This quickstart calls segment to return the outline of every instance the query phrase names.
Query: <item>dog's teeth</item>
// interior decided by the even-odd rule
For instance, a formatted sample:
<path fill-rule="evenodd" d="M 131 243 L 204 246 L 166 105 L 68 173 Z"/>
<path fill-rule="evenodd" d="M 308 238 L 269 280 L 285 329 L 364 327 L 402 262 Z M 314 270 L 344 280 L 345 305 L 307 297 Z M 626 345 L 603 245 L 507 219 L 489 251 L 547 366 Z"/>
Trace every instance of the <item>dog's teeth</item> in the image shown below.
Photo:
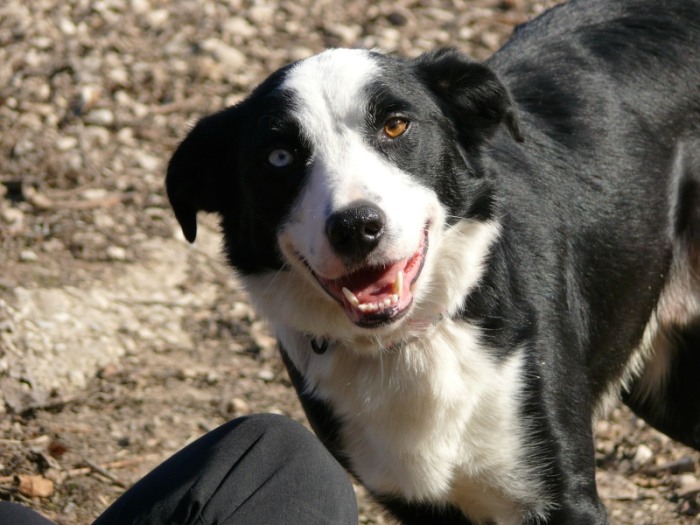
<path fill-rule="evenodd" d="M 393 284 L 393 290 L 394 294 L 399 295 L 400 295 L 403 287 L 403 281 L 404 275 L 402 270 L 400 270 L 397 274 L 396 279 Z"/>
<path fill-rule="evenodd" d="M 351 305 L 357 308 L 360 304 L 359 300 L 354 293 L 349 290 L 348 288 L 344 287 L 343 286 L 342 291 L 342 292 Z"/>
<path fill-rule="evenodd" d="M 342 288 L 343 293 L 349 302 L 359 311 L 363 313 L 369 313 L 382 312 L 389 308 L 398 304 L 400 295 L 396 294 L 393 294 L 380 301 L 376 302 L 360 303 L 358 299 L 351 291 L 346 288 Z"/>

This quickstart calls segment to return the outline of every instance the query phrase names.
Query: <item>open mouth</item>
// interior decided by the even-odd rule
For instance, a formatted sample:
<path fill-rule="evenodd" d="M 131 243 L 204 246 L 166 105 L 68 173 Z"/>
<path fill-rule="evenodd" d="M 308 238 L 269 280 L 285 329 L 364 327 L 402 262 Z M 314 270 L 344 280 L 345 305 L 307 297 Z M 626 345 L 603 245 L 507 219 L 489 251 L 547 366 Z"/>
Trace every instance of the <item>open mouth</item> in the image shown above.
<path fill-rule="evenodd" d="M 361 268 L 336 279 L 326 279 L 315 274 L 314 275 L 323 288 L 344 307 L 346 313 L 352 322 L 361 327 L 375 327 L 393 322 L 399 319 L 407 312 L 413 301 L 412 287 L 421 273 L 428 247 L 428 235 L 426 227 L 416 252 L 409 257 L 386 265 Z"/>

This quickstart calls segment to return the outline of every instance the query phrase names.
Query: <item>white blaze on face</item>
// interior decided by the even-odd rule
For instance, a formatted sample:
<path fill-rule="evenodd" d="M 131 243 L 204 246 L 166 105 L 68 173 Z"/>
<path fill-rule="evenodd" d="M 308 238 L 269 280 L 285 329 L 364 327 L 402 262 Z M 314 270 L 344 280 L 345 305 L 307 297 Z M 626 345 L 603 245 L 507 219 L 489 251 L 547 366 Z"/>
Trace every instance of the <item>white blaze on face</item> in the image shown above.
<path fill-rule="evenodd" d="M 345 265 L 334 253 L 325 234 L 325 224 L 329 215 L 358 200 L 366 200 L 377 206 L 384 212 L 386 219 L 384 240 L 366 262 L 371 265 L 378 265 L 408 257 L 416 251 L 422 239 L 425 224 L 438 214 L 439 206 L 434 193 L 423 187 L 367 143 L 368 84 L 381 75 L 381 70 L 369 52 L 361 50 L 330 50 L 301 62 L 290 71 L 280 90 L 292 92 L 295 103 L 292 111 L 312 149 L 307 181 L 280 236 L 281 247 L 289 259 L 292 253 L 302 257 L 317 275 L 331 279 L 339 278 L 347 272 Z"/>

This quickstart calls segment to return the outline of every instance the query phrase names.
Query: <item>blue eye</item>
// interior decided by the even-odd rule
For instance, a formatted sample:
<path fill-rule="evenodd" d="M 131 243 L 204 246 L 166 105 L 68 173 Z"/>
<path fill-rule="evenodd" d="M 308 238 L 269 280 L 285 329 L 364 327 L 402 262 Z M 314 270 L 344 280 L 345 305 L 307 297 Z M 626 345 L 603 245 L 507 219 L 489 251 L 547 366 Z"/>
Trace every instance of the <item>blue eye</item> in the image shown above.
<path fill-rule="evenodd" d="M 291 152 L 287 150 L 282 148 L 278 148 L 271 151 L 268 157 L 268 161 L 271 166 L 278 168 L 282 168 L 286 167 L 290 165 L 294 162 L 294 157 Z"/>

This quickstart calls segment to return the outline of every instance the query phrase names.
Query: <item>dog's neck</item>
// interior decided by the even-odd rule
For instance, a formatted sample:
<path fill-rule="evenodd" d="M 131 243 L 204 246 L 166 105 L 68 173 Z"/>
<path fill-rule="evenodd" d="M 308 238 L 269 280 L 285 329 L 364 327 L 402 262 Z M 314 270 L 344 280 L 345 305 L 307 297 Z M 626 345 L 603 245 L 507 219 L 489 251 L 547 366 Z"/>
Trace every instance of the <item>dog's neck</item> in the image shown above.
<path fill-rule="evenodd" d="M 392 351 L 420 337 L 424 337 L 427 330 L 438 325 L 445 318 L 445 313 L 441 313 L 431 318 L 419 318 L 407 321 L 408 324 L 391 336 L 375 337 L 377 336 L 369 336 L 366 341 L 354 341 L 346 342 L 337 340 L 324 336 L 321 337 L 313 335 L 308 336 L 310 346 L 313 352 L 318 355 L 324 355 L 328 349 L 339 345 L 346 346 L 355 346 L 358 342 L 364 346 L 371 345 L 377 347 L 383 351 Z"/>

